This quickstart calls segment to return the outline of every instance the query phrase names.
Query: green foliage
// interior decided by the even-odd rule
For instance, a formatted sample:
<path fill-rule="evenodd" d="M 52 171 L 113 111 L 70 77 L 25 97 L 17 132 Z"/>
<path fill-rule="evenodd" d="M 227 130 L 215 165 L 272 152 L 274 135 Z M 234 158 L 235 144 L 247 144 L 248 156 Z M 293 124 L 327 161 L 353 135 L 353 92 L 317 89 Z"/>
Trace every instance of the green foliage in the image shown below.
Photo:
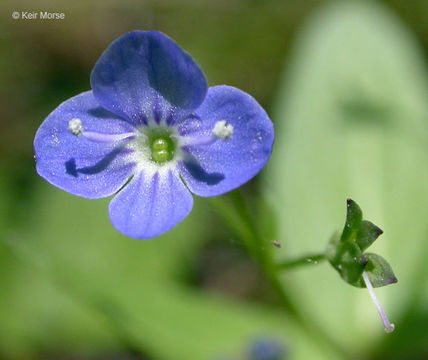
<path fill-rule="evenodd" d="M 294 1 L 257 6 L 213 4 L 171 6 L 154 2 L 156 10 L 145 4 L 109 13 L 118 21 L 126 13 L 127 22 L 113 21 L 119 27 L 101 26 L 98 40 L 92 36 L 88 47 L 87 25 L 93 20 L 93 10 L 69 5 L 67 12 L 75 20 L 79 18 L 82 26 L 70 26 L 70 22 L 33 25 L 10 20 L 11 9 L 3 11 L 5 41 L 0 62 L 4 97 L 1 150 L 7 165 L 0 167 L 0 359 L 62 358 L 111 358 L 124 351 L 134 352 L 147 359 L 202 360 L 237 354 L 257 335 L 274 336 L 290 347 L 289 359 L 340 359 L 330 346 L 321 346 L 313 332 L 303 331 L 289 316 L 268 306 L 215 295 L 189 285 L 179 276 L 196 256 L 201 243 L 226 231 L 211 225 L 212 211 L 206 211 L 198 205 L 186 222 L 167 236 L 148 242 L 136 242 L 118 235 L 109 224 L 105 201 L 92 202 L 73 197 L 52 188 L 38 179 L 35 190 L 31 143 L 40 120 L 62 100 L 89 87 L 87 75 L 106 42 L 119 33 L 156 22 L 158 27 L 183 42 L 206 70 L 214 83 L 235 83 L 268 105 L 282 56 L 288 52 L 290 36 L 314 2 L 296 6 Z M 323 250 L 327 239 L 343 217 L 343 200 L 350 196 L 359 200 L 369 218 L 386 230 L 383 241 L 372 243 L 380 233 L 374 225 L 362 219 L 357 246 L 363 252 L 372 244 L 373 251 L 385 254 L 400 276 L 400 283 L 379 295 L 397 326 L 395 334 L 385 337 L 367 293 L 342 283 L 327 263 L 285 272 L 281 284 L 306 318 L 354 354 L 346 358 L 427 358 L 428 288 L 426 258 L 428 253 L 427 122 L 427 72 L 422 53 L 408 29 L 382 7 L 363 1 L 331 4 L 310 20 L 298 40 L 277 100 L 276 115 L 277 139 L 269 172 L 261 184 L 271 199 L 257 199 L 251 205 L 267 242 L 251 244 L 253 253 L 272 252 L 279 261 Z M 220 203 L 219 209 L 241 238 L 252 238 L 252 231 L 229 203 Z M 424 8 L 400 1 L 393 2 L 404 10 L 407 24 L 423 27 Z M 379 276 L 374 270 L 389 271 L 381 258 L 366 252 L 366 269 L 372 282 Z M 270 240 L 279 240 L 282 248 L 274 248 Z"/>
<path fill-rule="evenodd" d="M 188 219 L 166 235 L 151 241 L 138 241 L 122 236 L 113 229 L 106 214 L 107 200 L 91 201 L 71 196 L 40 181 L 34 202 L 25 205 L 32 208 L 33 222 L 29 227 L 9 228 L 9 233 L 1 232 L 0 257 L 2 273 L 0 308 L 0 356 L 13 359 L 34 359 L 40 354 L 51 352 L 82 357 L 119 353 L 125 351 L 148 355 L 149 359 L 208 360 L 226 354 L 239 354 L 258 336 L 275 338 L 292 347 L 293 359 L 335 359 L 333 351 L 320 352 L 318 344 L 307 336 L 291 317 L 265 305 L 236 300 L 197 289 L 184 282 L 180 274 L 186 271 L 206 239 L 213 234 L 208 212 L 197 201 L 194 210 Z M 2 198 L 7 194 L 7 189 L 3 189 Z"/>
<path fill-rule="evenodd" d="M 359 234 L 356 241 L 361 251 L 363 251 L 369 247 L 383 232 L 382 230 L 375 225 L 369 221 L 365 220 L 363 220 L 360 225 Z"/>
<path fill-rule="evenodd" d="M 391 284 L 396 283 L 397 279 L 394 274 L 391 267 L 384 258 L 376 254 L 370 253 L 365 253 L 364 256 L 366 264 L 364 270 L 368 275 L 370 281 L 374 287 L 380 287 Z M 364 281 L 361 277 L 357 285 L 355 286 L 365 287 Z"/>
<path fill-rule="evenodd" d="M 350 284 L 357 287 L 366 287 L 362 277 L 363 271 L 367 272 L 373 287 L 379 287 L 398 282 L 389 264 L 379 255 L 362 252 L 373 243 L 382 232 L 382 230 L 372 223 L 363 219 L 362 212 L 358 204 L 349 198 L 347 201 L 347 215 L 344 228 L 340 237 L 335 234 L 331 239 L 328 245 L 326 253 L 327 258 L 332 266 L 336 269 L 344 280 Z"/>
<path fill-rule="evenodd" d="M 265 178 L 266 192 L 277 209 L 279 230 L 278 237 L 283 245 L 276 253 L 279 262 L 309 253 L 324 252 L 325 243 L 343 217 L 343 200 L 351 197 L 358 200 L 368 218 L 385 231 L 384 237 L 371 245 L 370 250 L 384 255 L 393 266 L 401 281 L 395 286 L 378 290 L 377 294 L 397 328 L 392 338 L 405 337 L 409 339 L 419 331 L 406 333 L 400 330 L 399 319 L 404 319 L 409 307 L 417 314 L 427 314 L 428 288 L 426 258 L 428 251 L 428 193 L 427 122 L 428 104 L 425 97 L 428 92 L 426 65 L 421 50 L 407 28 L 390 12 L 374 2 L 357 1 L 353 2 L 332 2 L 312 17 L 298 37 L 278 94 L 274 116 L 276 128 L 276 145 Z M 384 334 L 368 294 L 338 281 L 329 263 L 324 263 L 315 268 L 306 267 L 284 274 L 283 278 L 298 303 L 311 319 L 352 352 L 368 352 Z M 359 247 L 365 250 L 376 233 L 376 229 L 369 225 L 362 225 Z"/>

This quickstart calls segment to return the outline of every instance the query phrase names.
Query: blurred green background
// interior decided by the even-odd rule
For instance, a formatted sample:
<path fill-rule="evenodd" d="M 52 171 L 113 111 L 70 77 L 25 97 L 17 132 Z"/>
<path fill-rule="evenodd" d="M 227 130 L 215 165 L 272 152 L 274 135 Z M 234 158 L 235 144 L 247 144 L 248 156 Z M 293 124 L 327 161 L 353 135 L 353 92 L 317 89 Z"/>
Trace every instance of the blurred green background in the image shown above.
<path fill-rule="evenodd" d="M 283 359 L 428 359 L 428 215 L 427 96 L 428 2 L 421 0 L 362 1 L 352 2 L 243 0 L 49 1 L 5 0 L 0 6 L 0 359 L 265 360 L 250 355 L 251 348 L 267 339 L 283 347 Z M 399 280 L 398 284 L 376 290 L 397 330 L 386 336 L 366 291 L 346 285 L 328 264 L 303 267 L 280 276 L 287 294 L 308 324 L 313 323 L 314 332 L 300 324 L 281 304 L 258 265 L 247 255 L 240 237 L 226 215 L 208 199 L 198 199 L 190 216 L 175 229 L 154 241 L 136 241 L 120 235 L 112 228 L 107 215 L 107 200 L 90 201 L 72 196 L 47 184 L 35 172 L 32 143 L 35 132 L 48 113 L 66 99 L 89 88 L 89 74 L 94 63 L 112 40 L 132 29 L 156 29 L 167 33 L 195 58 L 205 72 L 210 85 L 228 83 L 253 95 L 267 110 L 276 125 L 276 144 L 268 168 L 241 190 L 268 236 L 282 244 L 281 248 L 259 249 L 274 252 L 278 261 L 323 250 L 332 232 L 343 227 L 346 197 L 352 197 L 361 205 L 366 218 L 380 226 L 385 233 L 372 248 L 389 260 Z M 42 11 L 65 12 L 65 20 L 13 20 L 12 11 Z"/>

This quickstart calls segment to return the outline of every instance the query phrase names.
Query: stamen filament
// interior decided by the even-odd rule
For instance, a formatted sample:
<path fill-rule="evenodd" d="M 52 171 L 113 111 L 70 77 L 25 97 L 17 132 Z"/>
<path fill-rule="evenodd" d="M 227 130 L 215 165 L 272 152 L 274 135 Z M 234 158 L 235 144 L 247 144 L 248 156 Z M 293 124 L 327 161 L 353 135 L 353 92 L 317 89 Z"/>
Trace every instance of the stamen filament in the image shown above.
<path fill-rule="evenodd" d="M 80 135 L 91 141 L 96 142 L 115 142 L 125 140 L 136 136 L 136 134 L 132 132 L 128 133 L 116 134 L 106 134 L 87 131 L 83 131 Z"/>
<path fill-rule="evenodd" d="M 368 274 L 364 271 L 362 275 L 367 288 L 380 316 L 385 328 L 385 332 L 389 333 L 393 332 L 396 326 L 392 323 L 390 323 L 380 303 L 377 298 L 372 285 L 369 279 Z"/>
<path fill-rule="evenodd" d="M 210 145 L 215 142 L 218 138 L 211 134 L 212 135 L 200 136 L 189 136 L 185 137 L 175 136 L 180 142 L 182 146 L 195 146 L 206 145 Z"/>
<path fill-rule="evenodd" d="M 124 133 L 118 134 L 110 134 L 100 133 L 89 131 L 84 131 L 83 129 L 81 120 L 77 118 L 73 118 L 75 119 L 70 120 L 68 124 L 68 129 L 70 133 L 76 136 L 82 136 L 87 139 L 94 142 L 105 142 L 107 143 L 116 142 L 129 139 L 134 137 L 137 135 L 133 132 Z"/>
<path fill-rule="evenodd" d="M 202 136 L 194 136 L 180 137 L 180 141 L 183 146 L 208 145 L 212 144 L 219 139 L 223 141 L 227 141 L 232 137 L 234 128 L 231 124 L 228 124 L 225 120 L 221 120 L 216 122 L 210 134 Z"/>

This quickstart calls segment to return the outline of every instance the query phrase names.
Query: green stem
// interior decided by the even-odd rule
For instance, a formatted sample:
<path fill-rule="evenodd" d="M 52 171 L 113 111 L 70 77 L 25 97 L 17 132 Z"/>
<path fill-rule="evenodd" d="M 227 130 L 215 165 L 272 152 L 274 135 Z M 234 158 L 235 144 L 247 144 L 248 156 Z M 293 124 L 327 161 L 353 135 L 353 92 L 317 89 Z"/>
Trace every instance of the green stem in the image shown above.
<path fill-rule="evenodd" d="M 271 251 L 261 251 L 259 250 L 265 248 L 266 242 L 256 225 L 246 204 L 244 196 L 238 191 L 234 191 L 226 197 L 222 197 L 214 198 L 213 204 L 219 211 L 226 221 L 230 222 L 233 228 L 242 239 L 250 254 L 258 263 L 266 278 L 277 295 L 284 311 L 300 324 L 305 331 L 316 339 L 321 338 L 322 340 L 321 346 L 333 347 L 340 354 L 345 358 L 350 358 L 349 353 L 320 327 L 305 315 L 294 303 L 285 289 L 279 275 L 281 269 L 300 265 L 304 263 L 311 263 L 305 257 L 278 265 L 274 261 Z M 315 261 L 320 261 L 324 259 L 324 255 L 319 254 L 314 256 Z"/>
<path fill-rule="evenodd" d="M 317 254 L 313 255 L 309 255 L 305 256 L 292 260 L 288 260 L 277 264 L 278 269 L 284 270 L 288 270 L 303 265 L 316 265 L 320 262 L 324 261 L 326 258 L 325 259 L 325 254 Z"/>

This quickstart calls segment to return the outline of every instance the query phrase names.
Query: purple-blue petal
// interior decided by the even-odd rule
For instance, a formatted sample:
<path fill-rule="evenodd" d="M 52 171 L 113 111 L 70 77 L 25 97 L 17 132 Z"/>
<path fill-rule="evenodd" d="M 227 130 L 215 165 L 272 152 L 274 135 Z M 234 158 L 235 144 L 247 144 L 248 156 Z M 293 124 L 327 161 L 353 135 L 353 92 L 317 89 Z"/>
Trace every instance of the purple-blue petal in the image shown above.
<path fill-rule="evenodd" d="M 158 172 L 153 175 L 146 175 L 143 171 L 134 177 L 129 184 L 122 189 L 111 201 L 109 207 L 110 219 L 113 225 L 118 231 L 127 236 L 139 239 L 149 239 L 167 232 L 180 222 L 188 215 L 192 208 L 193 204 L 193 198 L 177 174 L 169 171 L 161 175 Z"/>
<path fill-rule="evenodd" d="M 280 360 L 285 358 L 287 353 L 285 347 L 279 342 L 274 339 L 268 339 L 270 338 L 262 339 L 255 340 L 251 345 L 249 351 L 249 360 Z"/>
<path fill-rule="evenodd" d="M 76 136 L 71 134 L 68 129 L 68 122 L 74 118 L 80 119 L 84 130 L 110 134 L 118 134 L 133 131 L 130 125 L 113 114 L 101 108 L 90 91 L 78 95 L 60 104 L 44 121 L 35 135 L 34 146 L 37 172 L 50 183 L 72 194 L 92 199 L 110 196 L 120 189 L 131 176 L 134 165 L 129 163 L 126 159 L 127 153 L 118 143 L 99 143 L 90 141 L 82 136 Z"/>
<path fill-rule="evenodd" d="M 202 71 L 189 54 L 183 51 L 175 42 L 165 35 L 156 31 L 134 31 L 124 35 L 112 43 L 105 51 L 97 62 L 91 74 L 91 85 L 95 96 L 101 105 L 114 113 L 125 117 L 135 124 L 145 123 L 149 117 L 169 116 L 170 108 L 193 109 L 201 104 L 207 92 L 207 81 Z"/>
<path fill-rule="evenodd" d="M 274 140 L 274 130 L 273 125 L 267 114 L 254 98 L 241 90 L 228 86 L 216 86 L 210 88 L 204 101 L 195 112 L 200 119 L 193 119 L 183 123 L 178 129 L 183 136 L 202 137 L 210 135 L 217 121 L 225 121 L 233 126 L 233 136 L 227 140 L 219 139 L 208 145 L 199 145 L 189 146 L 185 148 L 190 158 L 180 163 L 180 172 L 190 191 L 197 195 L 205 197 L 219 195 L 236 188 L 250 180 L 263 168 L 270 157 Z"/>

